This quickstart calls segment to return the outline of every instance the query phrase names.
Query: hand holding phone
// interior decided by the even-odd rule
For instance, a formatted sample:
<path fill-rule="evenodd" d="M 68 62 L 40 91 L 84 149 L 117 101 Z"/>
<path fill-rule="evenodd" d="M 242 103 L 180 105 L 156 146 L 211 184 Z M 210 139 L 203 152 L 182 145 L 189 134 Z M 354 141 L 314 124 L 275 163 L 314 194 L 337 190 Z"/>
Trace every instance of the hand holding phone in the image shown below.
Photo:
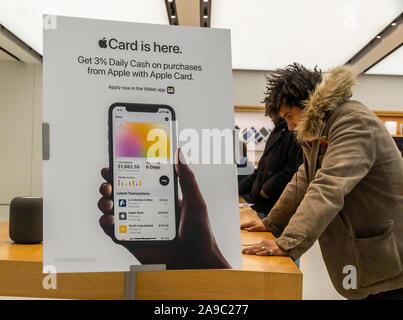
<path fill-rule="evenodd" d="M 98 205 L 99 209 L 104 213 L 99 220 L 101 226 L 104 231 L 114 242 L 123 246 L 127 249 L 143 264 L 166 264 L 167 269 L 191 269 L 214 268 L 231 268 L 231 266 L 226 260 L 218 247 L 213 233 L 211 229 L 206 205 L 197 183 L 194 173 L 184 161 L 179 148 L 177 155 L 178 160 L 175 168 L 183 195 L 183 199 L 178 201 L 179 215 L 179 225 L 177 238 L 173 241 L 160 242 L 154 245 L 147 243 L 137 242 L 133 241 L 123 242 L 116 239 L 113 212 L 112 189 L 110 171 L 108 167 L 101 170 L 102 175 L 107 182 L 102 184 L 100 188 L 100 192 L 103 197 L 99 200 Z"/>

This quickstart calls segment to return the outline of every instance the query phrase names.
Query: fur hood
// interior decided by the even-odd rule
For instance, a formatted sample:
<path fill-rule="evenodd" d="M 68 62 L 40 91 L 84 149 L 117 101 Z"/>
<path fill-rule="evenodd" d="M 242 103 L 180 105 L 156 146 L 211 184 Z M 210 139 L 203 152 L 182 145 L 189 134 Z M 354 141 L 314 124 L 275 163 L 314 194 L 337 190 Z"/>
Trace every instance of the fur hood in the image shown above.
<path fill-rule="evenodd" d="M 331 70 L 323 76 L 321 83 L 316 86 L 315 90 L 311 93 L 309 98 L 304 102 L 305 108 L 303 109 L 303 113 L 301 121 L 296 130 L 297 132 L 297 137 L 299 141 L 309 141 L 319 139 L 319 136 L 324 124 L 324 119 L 327 111 L 331 111 L 339 105 L 347 101 L 352 95 L 352 87 L 355 83 L 355 76 L 350 67 L 346 66 L 339 66 Z"/>

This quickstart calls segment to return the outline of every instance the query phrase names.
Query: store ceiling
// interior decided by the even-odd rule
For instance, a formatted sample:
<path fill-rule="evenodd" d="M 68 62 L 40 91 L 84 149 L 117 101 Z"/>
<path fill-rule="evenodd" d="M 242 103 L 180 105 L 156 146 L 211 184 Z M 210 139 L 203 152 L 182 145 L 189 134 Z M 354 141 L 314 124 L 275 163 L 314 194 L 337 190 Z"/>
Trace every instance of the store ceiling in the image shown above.
<path fill-rule="evenodd" d="M 211 28 L 231 28 L 233 69 L 271 70 L 296 61 L 310 67 L 317 65 L 324 70 L 345 63 L 370 41 L 403 11 L 403 0 L 342 0 L 334 1 L 312 0 L 284 0 L 280 1 L 268 0 L 212 0 Z M 113 20 L 163 24 L 169 24 L 164 0 L 117 0 L 113 1 L 99 0 L 52 0 L 9 0 L 0 2 L 0 23 L 42 55 L 42 13 Z M 391 74 L 397 70 L 393 67 L 402 56 L 400 48 L 367 72 L 386 74 Z M 401 69 L 398 74 L 403 74 Z"/>
<path fill-rule="evenodd" d="M 2 0 L 0 3 L 0 23 L 40 54 L 43 54 L 42 35 L 43 21 L 42 14 L 49 14 L 101 19 L 123 21 L 162 24 L 168 24 L 167 14 L 164 0 L 84 0 Z"/>
<path fill-rule="evenodd" d="M 3 61 L 18 61 L 6 52 L 2 50 L 1 46 L 0 49 L 0 60 Z"/>
<path fill-rule="evenodd" d="M 258 69 L 269 70 L 286 65 L 292 62 L 300 62 L 309 67 L 317 65 L 324 70 L 345 63 L 371 40 L 394 19 L 398 16 L 403 9 L 403 0 L 340 0 L 336 1 L 304 0 L 286 0 L 278 1 L 256 0 L 217 0 L 212 2 L 212 14 L 211 27 L 222 28 L 231 28 L 232 40 L 233 67 L 239 69 Z"/>

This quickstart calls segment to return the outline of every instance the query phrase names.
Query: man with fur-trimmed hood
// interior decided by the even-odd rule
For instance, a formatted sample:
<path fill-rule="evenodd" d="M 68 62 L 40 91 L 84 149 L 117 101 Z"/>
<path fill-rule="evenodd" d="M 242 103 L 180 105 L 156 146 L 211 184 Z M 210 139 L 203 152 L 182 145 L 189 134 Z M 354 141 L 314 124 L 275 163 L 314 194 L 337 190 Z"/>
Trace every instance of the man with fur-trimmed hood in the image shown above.
<path fill-rule="evenodd" d="M 241 228 L 251 231 L 271 231 L 277 238 L 273 241 L 265 240 L 258 244 L 244 249 L 242 253 L 261 255 L 288 255 L 296 260 L 318 240 L 326 266 L 333 284 L 339 293 L 348 299 L 403 299 L 403 160 L 395 143 L 383 124 L 368 108 L 358 101 L 350 100 L 355 79 L 354 75 L 348 67 L 344 66 L 333 69 L 323 76 L 316 68 L 312 71 L 294 63 L 286 68 L 275 70 L 268 79 L 267 94 L 270 101 L 267 105 L 286 119 L 289 129 L 294 130 L 304 152 L 304 161 L 266 218 L 241 224 Z M 354 270 L 358 279 L 346 283 L 346 270 Z"/>

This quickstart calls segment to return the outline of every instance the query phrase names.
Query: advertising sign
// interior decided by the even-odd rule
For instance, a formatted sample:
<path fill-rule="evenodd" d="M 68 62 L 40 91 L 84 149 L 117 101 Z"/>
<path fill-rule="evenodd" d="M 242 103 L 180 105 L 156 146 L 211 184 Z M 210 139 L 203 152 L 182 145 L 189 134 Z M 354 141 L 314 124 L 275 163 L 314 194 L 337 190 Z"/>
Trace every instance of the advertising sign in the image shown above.
<path fill-rule="evenodd" d="M 44 29 L 44 122 L 49 123 L 49 160 L 44 161 L 44 265 L 54 266 L 58 272 L 85 272 L 128 271 L 131 265 L 146 264 L 164 264 L 171 269 L 241 268 L 241 252 L 236 172 L 233 156 L 233 135 L 234 123 L 230 34 L 228 30 L 131 23 L 57 16 L 53 27 Z"/>

